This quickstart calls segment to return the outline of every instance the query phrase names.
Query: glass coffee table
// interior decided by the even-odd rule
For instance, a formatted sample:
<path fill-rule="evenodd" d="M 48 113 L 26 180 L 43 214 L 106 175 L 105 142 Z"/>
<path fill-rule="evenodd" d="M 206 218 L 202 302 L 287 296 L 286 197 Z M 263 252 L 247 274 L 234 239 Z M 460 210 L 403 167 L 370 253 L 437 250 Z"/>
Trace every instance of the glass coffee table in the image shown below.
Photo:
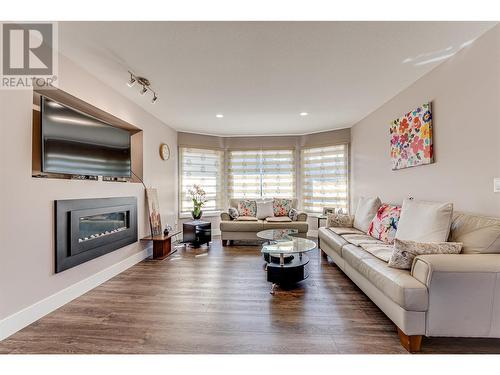
<path fill-rule="evenodd" d="M 298 229 L 269 229 L 261 231 L 256 234 L 259 238 L 267 240 L 264 244 L 271 244 L 275 243 L 279 241 L 288 241 L 294 237 L 292 236 L 298 235 Z M 264 253 L 263 256 L 266 262 L 265 269 L 267 269 L 267 264 L 272 257 L 273 262 L 279 261 L 279 255 L 274 255 L 272 256 L 268 253 Z M 293 255 L 287 255 L 284 260 L 287 262 L 293 259 Z"/>
<path fill-rule="evenodd" d="M 271 243 L 263 245 L 261 252 L 268 255 L 267 268 L 267 281 L 272 283 L 270 294 L 274 294 L 278 285 L 283 285 L 290 286 L 306 279 L 309 275 L 307 267 L 310 259 L 304 254 L 317 248 L 315 242 L 301 237 L 291 237 L 287 239 L 276 240 Z"/>

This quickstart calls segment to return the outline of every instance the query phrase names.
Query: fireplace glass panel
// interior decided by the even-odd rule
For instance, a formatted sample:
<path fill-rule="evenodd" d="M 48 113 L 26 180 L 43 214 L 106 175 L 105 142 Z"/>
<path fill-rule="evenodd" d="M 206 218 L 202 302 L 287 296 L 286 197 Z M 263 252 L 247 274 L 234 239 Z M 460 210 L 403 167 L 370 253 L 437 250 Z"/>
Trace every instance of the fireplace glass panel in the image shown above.
<path fill-rule="evenodd" d="M 117 212 L 80 217 L 79 220 L 79 235 L 78 242 L 84 242 L 110 235 L 114 233 L 120 232 L 129 228 L 129 211 Z"/>

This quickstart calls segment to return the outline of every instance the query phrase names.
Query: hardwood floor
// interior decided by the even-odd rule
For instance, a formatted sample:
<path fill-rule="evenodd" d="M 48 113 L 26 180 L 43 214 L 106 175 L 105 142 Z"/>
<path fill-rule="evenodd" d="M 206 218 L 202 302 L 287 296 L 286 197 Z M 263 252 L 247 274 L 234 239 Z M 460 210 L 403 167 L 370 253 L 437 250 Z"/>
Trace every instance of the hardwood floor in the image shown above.
<path fill-rule="evenodd" d="M 271 284 L 267 283 L 259 246 L 235 246 L 222 248 L 220 240 L 215 240 L 210 249 L 183 249 L 163 261 L 144 261 L 29 326 L 0 343 L 0 353 L 300 353 L 407 353 L 400 345 L 396 327 L 335 265 L 320 257 L 317 250 L 311 252 L 310 277 L 295 289 L 286 291 L 279 289 L 273 297 L 269 292 Z M 423 353 L 500 353 L 500 339 L 423 339 Z"/>

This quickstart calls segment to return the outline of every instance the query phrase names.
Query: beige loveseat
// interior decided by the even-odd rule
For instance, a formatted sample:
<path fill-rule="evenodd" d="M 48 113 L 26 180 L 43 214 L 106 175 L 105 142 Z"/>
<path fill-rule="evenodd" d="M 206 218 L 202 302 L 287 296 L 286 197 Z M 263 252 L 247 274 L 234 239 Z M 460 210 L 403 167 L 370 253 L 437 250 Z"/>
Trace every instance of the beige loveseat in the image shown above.
<path fill-rule="evenodd" d="M 228 212 L 223 212 L 221 215 L 220 229 L 223 246 L 226 246 L 231 240 L 258 240 L 257 232 L 268 229 L 297 229 L 299 237 L 306 237 L 308 231 L 307 214 L 303 212 L 299 212 L 296 221 L 284 222 L 276 222 L 266 220 L 246 221 L 232 220 Z M 237 207 L 239 199 L 230 199 L 230 207 Z M 292 199 L 292 207 L 296 209 L 297 207 L 297 199 Z"/>
<path fill-rule="evenodd" d="M 410 271 L 391 268 L 385 262 L 345 239 L 360 236 L 348 236 L 349 232 L 364 233 L 352 228 L 319 228 L 319 246 L 322 252 L 332 258 L 335 263 L 397 326 L 402 345 L 410 352 L 419 351 L 423 336 L 500 338 L 500 219 L 456 213 L 453 218 L 450 237 L 450 241 L 463 243 L 462 254 L 421 255 L 416 257 Z"/>

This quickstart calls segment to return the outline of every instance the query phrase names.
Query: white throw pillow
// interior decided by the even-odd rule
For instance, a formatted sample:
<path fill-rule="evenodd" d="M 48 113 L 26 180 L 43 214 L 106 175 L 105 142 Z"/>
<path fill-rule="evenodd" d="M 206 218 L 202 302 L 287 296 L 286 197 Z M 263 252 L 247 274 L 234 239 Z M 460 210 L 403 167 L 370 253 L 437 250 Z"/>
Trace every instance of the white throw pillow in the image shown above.
<path fill-rule="evenodd" d="M 257 202 L 257 215 L 256 215 L 258 219 L 264 219 L 271 216 L 271 217 L 274 216 L 273 205 L 273 201 L 263 201 L 261 202 Z"/>
<path fill-rule="evenodd" d="M 405 199 L 402 205 L 400 217 L 396 234 L 396 238 L 400 240 L 406 240 L 420 242 L 444 242 L 448 241 L 452 219 L 453 207 L 453 203 L 442 203 L 412 200 L 410 199 Z"/>
<path fill-rule="evenodd" d="M 358 204 L 355 213 L 354 218 L 353 227 L 366 233 L 368 231 L 370 223 L 377 213 L 378 210 L 382 203 L 378 197 L 373 198 L 359 197 Z"/>

